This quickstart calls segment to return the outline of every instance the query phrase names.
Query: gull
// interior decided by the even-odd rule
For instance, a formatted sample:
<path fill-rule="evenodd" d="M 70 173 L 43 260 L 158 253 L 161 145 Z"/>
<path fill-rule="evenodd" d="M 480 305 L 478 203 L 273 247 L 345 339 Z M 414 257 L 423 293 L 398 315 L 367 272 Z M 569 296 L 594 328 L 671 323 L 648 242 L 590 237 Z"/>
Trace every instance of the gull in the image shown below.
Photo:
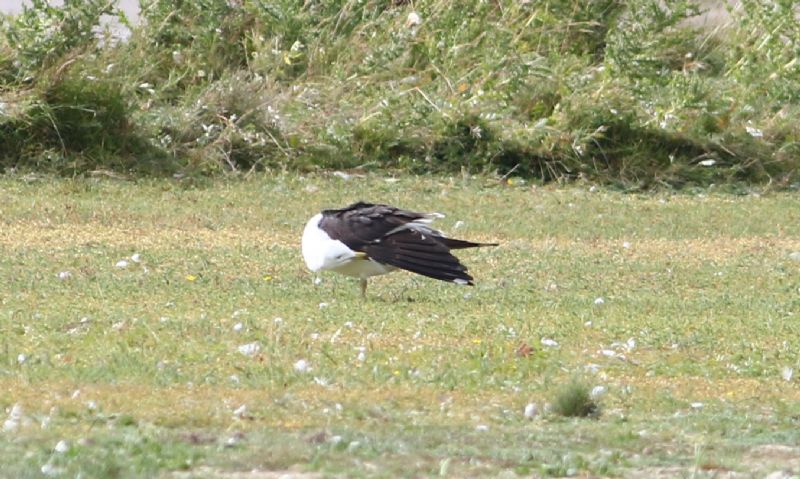
<path fill-rule="evenodd" d="M 302 252 L 307 267 L 314 272 L 327 270 L 359 278 L 362 297 L 366 295 L 367 279 L 372 276 L 386 274 L 399 269 L 405 270 L 435 279 L 463 285 L 473 285 L 473 277 L 469 275 L 465 266 L 452 254 L 451 250 L 498 245 L 494 243 L 479 243 L 450 238 L 430 226 L 432 221 L 445 215 L 438 213 L 424 213 L 406 210 L 383 204 L 374 204 L 360 201 L 340 209 L 327 209 L 313 216 L 306 224 L 301 240 Z"/>

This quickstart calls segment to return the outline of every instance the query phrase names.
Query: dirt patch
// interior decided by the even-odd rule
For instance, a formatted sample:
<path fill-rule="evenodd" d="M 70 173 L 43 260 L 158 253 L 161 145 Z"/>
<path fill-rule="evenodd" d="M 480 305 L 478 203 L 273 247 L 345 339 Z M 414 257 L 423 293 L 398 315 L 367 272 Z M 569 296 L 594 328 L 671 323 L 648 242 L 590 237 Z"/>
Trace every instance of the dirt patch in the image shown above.
<path fill-rule="evenodd" d="M 778 444 L 768 444 L 755 447 L 746 453 L 743 459 L 743 464 L 754 469 L 775 474 L 775 478 L 790 477 L 798 477 L 800 474 L 800 447 L 795 447 Z M 787 474 L 779 475 L 775 472 L 784 472 Z"/>
<path fill-rule="evenodd" d="M 641 468 L 627 471 L 624 477 L 630 479 L 663 479 L 681 477 L 725 479 L 750 479 L 756 477 L 770 479 L 795 479 L 800 477 L 800 447 L 795 447 L 778 444 L 769 444 L 755 447 L 743 454 L 741 463 L 737 466 L 738 471 L 723 469 L 701 465 L 696 467 L 674 466 Z"/>

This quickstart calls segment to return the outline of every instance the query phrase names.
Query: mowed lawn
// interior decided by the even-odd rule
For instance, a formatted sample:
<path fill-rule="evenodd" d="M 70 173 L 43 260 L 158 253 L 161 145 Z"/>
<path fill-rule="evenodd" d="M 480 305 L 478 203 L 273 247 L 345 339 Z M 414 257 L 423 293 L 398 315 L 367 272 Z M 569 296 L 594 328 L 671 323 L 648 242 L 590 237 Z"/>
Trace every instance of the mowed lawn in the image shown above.
<path fill-rule="evenodd" d="M 5 177 L 0 186 L 0 477 L 206 477 L 217 478 L 328 477 L 763 477 L 778 470 L 800 475 L 800 292 L 800 197 L 795 193 L 732 195 L 712 192 L 627 194 L 584 187 L 539 187 L 485 177 L 418 177 L 371 174 L 343 179 L 336 176 L 256 176 L 249 179 L 186 184 L 174 180 L 48 179 Z M 343 206 L 359 198 L 448 215 L 437 224 L 451 236 L 502 243 L 499 247 L 458 252 L 476 279 L 475 287 L 461 287 L 400 272 L 372 279 L 365 302 L 353 279 L 306 271 L 298 241 L 307 219 L 322 208 Z M 601 412 L 597 418 L 562 418 L 547 407 L 570 381 L 581 381 L 594 391 Z"/>

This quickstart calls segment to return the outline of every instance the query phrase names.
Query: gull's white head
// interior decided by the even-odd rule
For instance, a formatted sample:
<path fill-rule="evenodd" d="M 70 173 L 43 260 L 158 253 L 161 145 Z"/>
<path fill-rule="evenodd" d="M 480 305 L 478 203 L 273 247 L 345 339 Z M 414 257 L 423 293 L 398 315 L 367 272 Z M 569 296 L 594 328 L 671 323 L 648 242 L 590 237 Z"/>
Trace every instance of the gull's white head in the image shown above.
<path fill-rule="evenodd" d="M 310 219 L 306 225 L 303 233 L 301 245 L 304 259 L 307 266 L 311 271 L 316 272 L 323 270 L 329 270 L 337 268 L 349 262 L 356 256 L 354 252 L 348 248 L 345 244 L 338 240 L 331 239 L 326 232 L 319 227 L 320 220 L 322 219 L 322 214 L 317 214 Z"/>

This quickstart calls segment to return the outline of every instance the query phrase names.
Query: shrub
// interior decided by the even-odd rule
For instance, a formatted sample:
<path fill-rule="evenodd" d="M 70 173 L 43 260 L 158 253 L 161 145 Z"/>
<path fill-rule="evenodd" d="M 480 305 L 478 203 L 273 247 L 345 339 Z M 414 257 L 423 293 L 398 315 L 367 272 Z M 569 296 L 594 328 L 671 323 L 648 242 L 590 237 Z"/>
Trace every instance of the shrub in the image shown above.
<path fill-rule="evenodd" d="M 742 1 L 729 27 L 699 31 L 686 22 L 700 10 L 692 0 L 611 0 L 531 2 L 482 0 L 413 2 L 330 0 L 314 2 L 241 0 L 143 1 L 142 20 L 126 42 L 99 41 L 99 17 L 115 10 L 99 0 L 69 2 L 61 9 L 37 0 L 19 16 L 4 20 L 0 59 L 0 145 L 6 145 L 5 167 L 72 165 L 69 172 L 105 167 L 161 172 L 179 169 L 207 174 L 263 168 L 405 168 L 415 172 L 513 172 L 549 181 L 582 178 L 640 188 L 745 181 L 787 186 L 798 180 L 800 128 L 794 120 L 800 110 L 798 27 L 792 19 L 792 2 Z"/>
<path fill-rule="evenodd" d="M 567 417 L 586 417 L 599 415 L 599 407 L 591 397 L 590 390 L 586 384 L 574 378 L 571 382 L 559 390 L 552 403 L 552 411 L 556 414 Z"/>

